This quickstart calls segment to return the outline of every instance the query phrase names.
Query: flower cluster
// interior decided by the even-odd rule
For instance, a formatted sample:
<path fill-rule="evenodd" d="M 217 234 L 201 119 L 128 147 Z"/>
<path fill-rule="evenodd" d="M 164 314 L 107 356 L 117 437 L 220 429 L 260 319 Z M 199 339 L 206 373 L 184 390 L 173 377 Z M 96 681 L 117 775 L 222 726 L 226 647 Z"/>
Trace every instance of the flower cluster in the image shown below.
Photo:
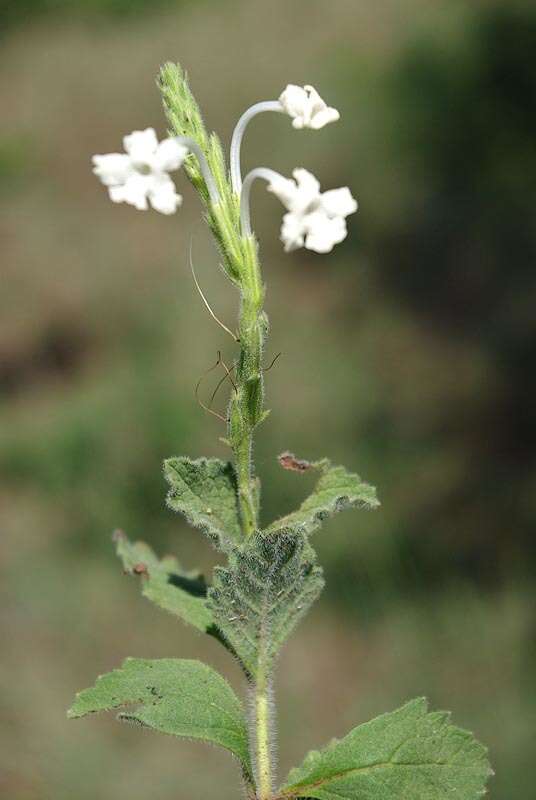
<path fill-rule="evenodd" d="M 287 252 L 303 247 L 318 253 L 327 253 L 347 236 L 346 217 L 357 210 L 357 203 L 347 187 L 321 192 L 318 180 L 309 172 L 302 168 L 293 170 L 294 180 L 263 168 L 251 171 L 242 185 L 240 173 L 240 146 L 245 127 L 253 116 L 265 110 L 279 111 L 291 117 L 293 127 L 297 129 L 309 128 L 317 130 L 339 119 L 339 111 L 328 106 L 312 86 L 301 87 L 291 84 L 281 93 L 278 101 L 259 103 L 243 115 L 232 139 L 237 142 L 231 155 L 231 172 L 237 175 L 235 190 L 240 192 L 242 231 L 243 235 L 251 235 L 249 207 L 249 187 L 253 178 L 262 177 L 268 182 L 268 190 L 277 196 L 286 208 L 281 230 L 281 239 Z M 173 214 L 182 202 L 169 173 L 180 168 L 189 152 L 196 154 L 210 192 L 211 202 L 218 202 L 219 196 L 205 158 L 196 142 L 182 137 L 167 138 L 159 143 L 153 127 L 124 136 L 124 152 L 93 156 L 94 172 L 106 187 L 113 202 L 130 204 L 139 210 L 147 210 L 149 206 L 163 214 Z"/>

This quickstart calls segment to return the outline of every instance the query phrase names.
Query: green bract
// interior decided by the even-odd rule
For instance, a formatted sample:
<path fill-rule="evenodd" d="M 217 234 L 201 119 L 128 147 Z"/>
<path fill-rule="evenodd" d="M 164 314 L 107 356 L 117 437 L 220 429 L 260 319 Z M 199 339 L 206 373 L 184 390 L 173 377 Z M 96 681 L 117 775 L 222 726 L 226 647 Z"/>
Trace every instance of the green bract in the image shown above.
<path fill-rule="evenodd" d="M 284 111 L 292 116 L 294 127 L 318 128 L 337 119 L 339 113 L 327 106 L 312 87 L 288 86 L 280 101 L 261 102 L 244 114 L 233 136 L 230 179 L 219 137 L 208 131 L 180 66 L 166 63 L 158 78 L 172 135 L 182 139 L 159 144 L 162 151 L 176 152 L 182 142 L 185 171 L 199 194 L 221 257 L 223 271 L 239 291 L 240 311 L 236 336 L 222 324 L 238 348 L 230 368 L 217 359 L 232 390 L 225 419 L 225 443 L 231 448 L 233 459 L 173 457 L 165 461 L 168 506 L 206 535 L 228 563 L 215 567 L 212 586 L 196 571 L 185 571 L 173 555 L 159 559 L 145 542 L 132 543 L 122 532 L 114 537 L 125 572 L 139 579 L 143 595 L 164 610 L 224 643 L 238 661 L 247 679 L 250 711 L 247 722 L 241 704 L 226 681 L 211 668 L 197 661 L 127 659 L 121 668 L 99 678 L 94 687 L 78 694 L 68 716 L 80 717 L 93 712 L 123 708 L 118 717 L 174 736 L 202 740 L 226 748 L 239 760 L 248 800 L 288 800 L 295 798 L 326 800 L 476 800 L 483 792 L 490 770 L 485 749 L 468 733 L 450 724 L 448 714 L 428 711 L 425 700 L 415 700 L 350 732 L 346 737 L 308 755 L 301 766 L 292 770 L 284 787 L 275 790 L 273 747 L 272 672 L 282 646 L 320 593 L 325 582 L 309 537 L 327 517 L 348 508 L 375 509 L 380 505 L 374 488 L 355 474 L 324 459 L 311 464 L 284 453 L 279 462 L 292 470 L 318 470 L 318 481 L 311 495 L 293 512 L 260 529 L 259 518 L 261 487 L 252 460 L 253 432 L 268 418 L 264 403 L 264 348 L 269 326 L 263 307 L 265 291 L 258 256 L 258 243 L 250 228 L 250 212 L 242 204 L 255 175 L 274 175 L 269 169 L 254 170 L 242 183 L 240 171 L 240 143 L 249 118 L 260 111 Z M 347 233 L 345 219 L 354 201 L 347 188 L 324 193 L 324 240 L 315 242 L 317 249 Z M 112 193 L 118 155 L 98 157 Z M 154 130 L 135 134 L 156 141 Z M 283 180 L 277 191 L 284 194 L 291 182 Z M 326 218 L 330 203 L 339 216 Z M 300 180 L 316 180 L 301 169 Z"/>

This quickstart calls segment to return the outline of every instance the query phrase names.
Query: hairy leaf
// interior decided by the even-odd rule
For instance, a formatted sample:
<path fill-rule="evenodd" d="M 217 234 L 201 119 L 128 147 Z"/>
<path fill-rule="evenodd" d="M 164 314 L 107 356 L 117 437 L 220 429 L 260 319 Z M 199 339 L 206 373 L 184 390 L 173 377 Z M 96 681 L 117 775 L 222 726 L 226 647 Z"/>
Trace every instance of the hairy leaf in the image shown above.
<path fill-rule="evenodd" d="M 380 504 L 376 495 L 376 488 L 362 481 L 358 475 L 347 471 L 343 466 L 332 466 L 328 460 L 312 463 L 310 467 L 321 469 L 321 475 L 312 494 L 303 502 L 298 510 L 272 523 L 266 530 L 274 531 L 279 528 L 301 526 L 307 533 L 311 533 L 319 527 L 324 519 L 340 511 L 353 507 L 368 509 L 376 509 Z"/>
<path fill-rule="evenodd" d="M 232 647 L 250 675 L 267 674 L 276 655 L 294 627 L 321 592 L 323 586 L 322 569 L 315 564 L 316 556 L 303 534 L 295 531 L 285 530 L 273 535 L 255 534 L 242 548 L 234 548 L 229 555 L 229 567 L 215 567 L 213 587 L 208 592 L 208 602 L 217 625 Z"/>
<path fill-rule="evenodd" d="M 278 793 L 278 798 L 317 798 L 321 800 L 418 800 L 475 800 L 483 794 L 486 781 L 492 773 L 485 748 L 468 732 L 450 724 L 448 712 L 427 712 L 427 701 L 422 698 L 411 701 L 396 711 L 381 716 L 354 729 L 343 739 L 334 741 L 323 750 L 310 752 L 301 766 L 291 771 L 286 786 Z"/>
<path fill-rule="evenodd" d="M 170 508 L 183 514 L 191 525 L 199 528 L 210 537 L 219 548 L 227 550 L 232 542 L 240 542 L 242 538 L 237 501 L 236 477 L 232 464 L 215 459 L 201 458 L 195 461 L 185 457 L 168 458 L 164 463 L 164 475 L 170 486 L 166 502 Z"/>
<path fill-rule="evenodd" d="M 119 714 L 118 719 L 136 723 L 167 734 L 210 742 L 224 747 L 239 759 L 247 775 L 251 775 L 247 731 L 240 702 L 227 682 L 213 669 L 198 661 L 170 659 L 149 660 L 128 658 L 119 669 L 99 677 L 94 687 L 80 692 L 68 714 L 69 718 L 78 718 L 90 713 L 109 710 L 130 705 L 137 706 Z"/>
<path fill-rule="evenodd" d="M 141 579 L 142 594 L 158 606 L 180 618 L 203 632 L 212 633 L 214 629 L 213 618 L 206 601 L 207 588 L 203 577 L 197 572 L 184 572 L 176 559 L 171 555 L 159 560 L 151 548 L 143 542 L 131 543 L 123 532 L 117 531 L 114 535 L 117 553 L 122 561 L 125 571 Z"/>

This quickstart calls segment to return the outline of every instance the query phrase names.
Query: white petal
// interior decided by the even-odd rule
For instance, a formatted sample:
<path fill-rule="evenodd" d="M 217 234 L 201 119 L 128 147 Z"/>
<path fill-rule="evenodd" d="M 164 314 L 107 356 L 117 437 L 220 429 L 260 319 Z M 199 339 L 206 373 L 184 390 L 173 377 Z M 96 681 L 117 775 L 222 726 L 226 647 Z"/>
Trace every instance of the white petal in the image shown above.
<path fill-rule="evenodd" d="M 129 155 L 114 153 L 103 155 L 96 155 L 92 157 L 93 166 L 93 173 L 98 176 L 103 184 L 107 186 L 111 186 L 124 183 L 132 173 L 131 161 Z"/>
<path fill-rule="evenodd" d="M 308 95 L 304 88 L 293 84 L 289 84 L 280 96 L 279 101 L 288 115 L 292 117 L 302 117 L 306 112 L 308 100 Z"/>
<path fill-rule="evenodd" d="M 315 209 L 320 201 L 320 185 L 317 179 L 313 175 L 303 168 L 298 168 L 293 171 L 294 180 L 284 178 L 281 176 L 273 179 L 268 186 L 269 191 L 273 192 L 278 197 L 288 210 L 295 214 L 304 214 Z"/>
<path fill-rule="evenodd" d="M 328 107 L 324 100 L 320 96 L 313 86 L 305 86 L 304 89 L 308 92 L 309 100 L 309 118 L 308 127 L 316 130 L 331 122 L 336 121 L 340 118 L 340 114 L 336 109 Z"/>
<path fill-rule="evenodd" d="M 289 209 L 291 206 L 298 192 L 298 188 L 296 182 L 291 179 L 284 178 L 283 176 L 279 176 L 273 179 L 268 185 L 268 190 L 277 196 L 284 205 Z"/>
<path fill-rule="evenodd" d="M 124 137 L 123 141 L 125 150 L 135 162 L 147 162 L 156 152 L 158 145 L 158 141 L 154 128 L 148 128 L 142 131 L 135 131 Z"/>
<path fill-rule="evenodd" d="M 347 231 L 345 219 L 341 217 L 330 218 L 320 210 L 309 215 L 303 220 L 307 230 L 307 235 L 305 241 L 306 248 L 319 253 L 326 253 L 331 251 L 334 245 L 341 242 L 347 236 Z"/>
<path fill-rule="evenodd" d="M 314 87 L 308 85 L 301 87 L 290 84 L 281 95 L 279 100 L 285 112 L 293 118 L 293 127 L 299 129 L 306 127 L 314 129 L 318 129 L 329 123 L 339 119 L 339 112 L 335 109 L 327 106 Z"/>
<path fill-rule="evenodd" d="M 313 174 L 302 168 L 298 168 L 293 171 L 293 175 L 296 180 L 297 186 L 297 191 L 294 196 L 291 203 L 288 207 L 292 212 L 304 214 L 312 211 L 316 209 L 320 201 L 320 184 Z"/>
<path fill-rule="evenodd" d="M 135 207 L 139 210 L 147 210 L 148 206 L 147 200 L 147 196 L 152 184 L 152 178 L 149 176 L 143 176 L 138 174 L 134 174 L 128 179 L 124 185 L 109 187 L 110 198 L 115 202 L 125 202 Z"/>
<path fill-rule="evenodd" d="M 179 143 L 173 138 L 168 138 L 159 143 L 157 149 L 153 162 L 156 168 L 163 171 L 168 171 L 175 170 L 181 167 L 188 153 L 188 149 L 183 145 Z"/>
<path fill-rule="evenodd" d="M 317 178 L 307 170 L 303 168 L 297 168 L 293 170 L 293 175 L 298 185 L 300 191 L 306 192 L 308 194 L 312 197 L 318 195 L 320 190 L 320 184 Z"/>
<path fill-rule="evenodd" d="M 305 230 L 303 226 L 303 221 L 302 217 L 291 213 L 284 214 L 280 237 L 284 245 L 285 252 L 289 252 L 304 246 Z"/>
<path fill-rule="evenodd" d="M 327 107 L 325 102 L 320 96 L 314 87 L 310 85 L 303 86 L 307 94 L 308 106 L 311 116 L 323 110 Z"/>
<path fill-rule="evenodd" d="M 330 217 L 334 217 L 338 216 L 345 217 L 357 211 L 358 205 L 356 201 L 353 197 L 348 187 L 345 187 L 337 189 L 331 190 L 322 193 L 320 202 L 322 208 Z"/>
<path fill-rule="evenodd" d="M 317 130 L 332 122 L 334 122 L 340 119 L 340 113 L 334 108 L 326 107 L 319 111 L 312 116 L 309 126 L 311 128 Z"/>
<path fill-rule="evenodd" d="M 152 207 L 161 213 L 169 215 L 175 213 L 177 209 L 182 203 L 182 197 L 176 193 L 175 185 L 172 180 L 166 177 L 156 178 L 153 181 L 152 187 L 149 193 L 149 199 Z"/>

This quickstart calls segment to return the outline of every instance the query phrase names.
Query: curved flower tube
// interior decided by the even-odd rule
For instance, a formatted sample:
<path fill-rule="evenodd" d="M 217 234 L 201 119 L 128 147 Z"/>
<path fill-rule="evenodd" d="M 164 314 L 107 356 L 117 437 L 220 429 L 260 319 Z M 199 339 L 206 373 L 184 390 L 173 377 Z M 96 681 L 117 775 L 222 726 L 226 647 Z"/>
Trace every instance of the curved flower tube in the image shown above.
<path fill-rule="evenodd" d="M 242 185 L 240 199 L 240 217 L 242 234 L 247 237 L 252 236 L 250 205 L 250 198 L 251 188 L 255 180 L 262 179 L 266 181 L 269 185 L 280 180 L 285 180 L 285 178 L 277 172 L 269 168 L 263 167 L 259 167 L 250 171 L 247 175 Z"/>
<path fill-rule="evenodd" d="M 246 129 L 250 121 L 258 114 L 269 111 L 288 114 L 292 119 L 292 124 L 295 129 L 310 128 L 316 130 L 331 122 L 338 120 L 340 116 L 339 112 L 334 108 L 329 107 L 312 86 L 308 85 L 301 87 L 289 83 L 277 101 L 263 101 L 255 104 L 245 111 L 240 118 L 233 132 L 230 151 L 230 165 L 231 181 L 234 192 L 239 194 L 242 188 L 241 167 L 241 144 Z"/>
<path fill-rule="evenodd" d="M 243 137 L 246 129 L 250 121 L 256 116 L 261 113 L 269 111 L 284 113 L 285 110 L 279 101 L 263 101 L 253 105 L 244 112 L 238 121 L 233 132 L 230 151 L 230 170 L 232 186 L 235 193 L 239 194 L 242 188 L 241 167 L 241 146 Z"/>

